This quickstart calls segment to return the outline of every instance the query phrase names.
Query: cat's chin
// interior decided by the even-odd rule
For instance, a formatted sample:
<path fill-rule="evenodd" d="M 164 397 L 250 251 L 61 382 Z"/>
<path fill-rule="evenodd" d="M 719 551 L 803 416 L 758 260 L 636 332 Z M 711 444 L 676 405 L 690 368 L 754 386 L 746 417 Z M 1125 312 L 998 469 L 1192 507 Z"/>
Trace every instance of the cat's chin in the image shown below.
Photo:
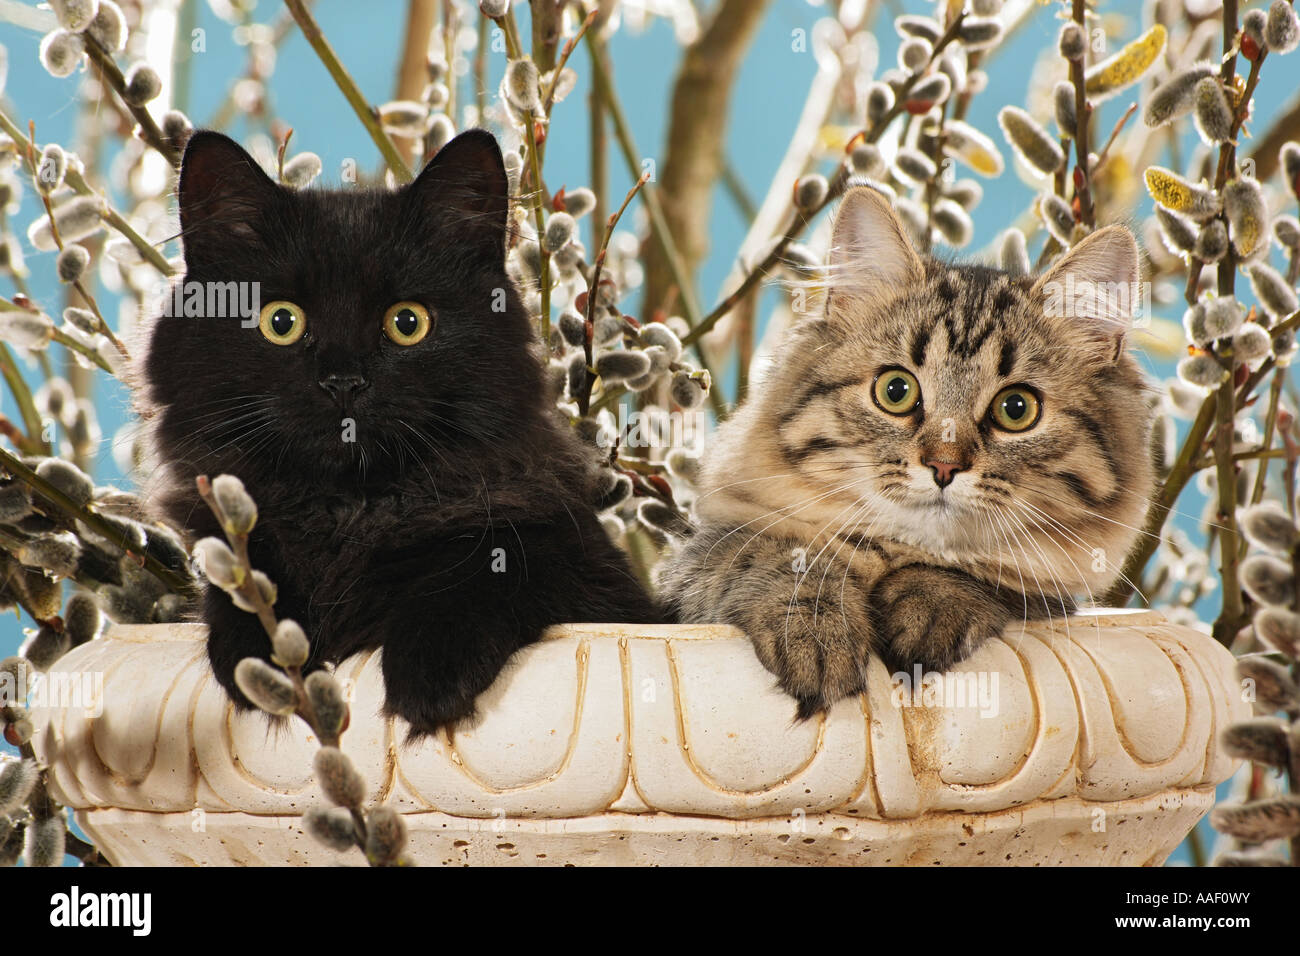
<path fill-rule="evenodd" d="M 981 510 L 977 505 L 950 494 L 937 493 L 932 496 L 918 494 L 905 501 L 894 501 L 876 517 L 875 534 L 927 551 L 949 560 L 958 560 L 974 554 L 987 553 L 988 543 L 978 529 L 983 527 L 979 517 Z"/>

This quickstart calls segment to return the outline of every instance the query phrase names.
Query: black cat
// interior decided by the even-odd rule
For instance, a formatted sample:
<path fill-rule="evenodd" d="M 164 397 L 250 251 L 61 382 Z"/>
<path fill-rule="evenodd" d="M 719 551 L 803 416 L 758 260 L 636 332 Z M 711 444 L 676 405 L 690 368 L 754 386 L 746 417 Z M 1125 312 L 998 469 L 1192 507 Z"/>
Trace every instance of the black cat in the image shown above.
<path fill-rule="evenodd" d="M 311 668 L 381 646 L 387 713 L 406 719 L 415 737 L 474 714 L 476 697 L 492 683 L 510 656 L 555 622 L 655 622 L 659 614 L 596 518 L 593 456 L 552 413 L 528 315 L 504 268 L 510 198 L 500 150 L 490 133 L 472 129 L 448 143 L 412 183 L 396 191 L 361 189 L 295 191 L 275 184 L 235 142 L 215 132 L 196 132 L 186 148 L 180 177 L 179 201 L 186 267 L 183 309 L 167 308 L 151 329 L 141 398 L 163 469 L 158 502 L 165 516 L 196 538 L 221 532 L 194 489 L 196 475 L 239 475 L 259 506 L 260 518 L 250 540 L 251 561 L 278 585 L 277 617 L 297 619 L 312 640 Z M 269 641 L 254 615 L 235 608 L 224 592 L 209 586 L 202 600 L 212 671 L 238 704 L 249 706 L 232 679 L 243 657 L 269 657 Z M 245 318 L 229 307 L 228 283 L 260 283 L 260 312 Z M 192 304 L 195 290 L 214 290 L 201 309 Z"/>

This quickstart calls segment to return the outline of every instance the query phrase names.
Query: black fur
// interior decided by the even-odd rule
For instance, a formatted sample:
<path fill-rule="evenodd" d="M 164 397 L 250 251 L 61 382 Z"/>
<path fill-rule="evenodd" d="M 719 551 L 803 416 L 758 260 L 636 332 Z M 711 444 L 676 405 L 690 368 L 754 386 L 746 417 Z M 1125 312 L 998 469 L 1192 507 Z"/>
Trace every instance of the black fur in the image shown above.
<path fill-rule="evenodd" d="M 250 542 L 251 559 L 278 585 L 277 617 L 297 619 L 313 642 L 309 668 L 382 646 L 387 713 L 407 719 L 416 737 L 474 714 L 475 698 L 491 684 L 512 654 L 552 623 L 654 621 L 659 615 L 595 517 L 592 457 L 555 415 L 544 388 L 529 317 L 504 269 L 509 198 L 500 150 L 489 133 L 475 129 L 448 143 L 412 184 L 395 192 L 363 188 L 293 191 L 274 184 L 236 143 L 217 133 L 196 132 L 186 149 L 178 188 L 187 282 L 260 282 L 262 303 L 290 300 L 306 312 L 307 334 L 292 346 L 278 346 L 237 318 L 161 316 L 154 324 L 144 365 L 143 411 L 150 419 L 165 482 L 156 499 L 164 515 L 196 538 L 221 533 L 194 489 L 196 475 L 230 473 L 241 477 L 261 512 Z M 234 667 L 245 656 L 269 658 L 269 641 L 255 616 L 237 609 L 223 592 L 209 586 L 201 602 L 213 672 L 238 705 L 249 706 L 233 682 Z M 435 327 L 417 346 L 397 346 L 380 329 L 386 308 L 411 299 L 427 306 Z M 319 383 L 328 375 L 363 375 L 366 385 L 340 405 Z M 355 441 L 342 440 L 349 419 L 355 423 Z"/>

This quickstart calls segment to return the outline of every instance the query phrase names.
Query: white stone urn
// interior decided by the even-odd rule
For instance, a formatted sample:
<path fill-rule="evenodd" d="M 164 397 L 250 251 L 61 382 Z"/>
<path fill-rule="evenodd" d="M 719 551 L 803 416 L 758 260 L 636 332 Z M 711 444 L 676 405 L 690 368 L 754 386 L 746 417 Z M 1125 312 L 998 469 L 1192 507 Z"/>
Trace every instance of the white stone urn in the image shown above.
<path fill-rule="evenodd" d="M 336 669 L 352 696 L 354 717 L 342 743 L 368 782 L 371 801 L 387 801 L 406 816 L 413 859 L 424 865 L 778 864 L 869 865 L 1160 864 L 1212 804 L 1215 789 L 1237 766 L 1217 749 L 1219 731 L 1248 714 L 1229 653 L 1209 637 L 1148 612 L 1100 612 L 1030 626 L 989 644 L 948 676 L 909 688 L 873 660 L 869 692 L 802 724 L 739 632 L 724 626 L 575 625 L 558 627 L 522 653 L 482 699 L 479 724 L 406 747 L 404 725 L 378 716 L 382 685 L 379 655 L 358 655 Z M 208 671 L 199 625 L 122 626 L 65 656 L 35 694 L 36 748 L 52 769 L 52 790 L 116 865 L 323 865 L 362 862 L 360 852 L 338 855 L 303 833 L 301 814 L 324 801 L 311 776 L 314 742 L 300 721 L 274 732 L 259 714 L 236 715 Z"/>

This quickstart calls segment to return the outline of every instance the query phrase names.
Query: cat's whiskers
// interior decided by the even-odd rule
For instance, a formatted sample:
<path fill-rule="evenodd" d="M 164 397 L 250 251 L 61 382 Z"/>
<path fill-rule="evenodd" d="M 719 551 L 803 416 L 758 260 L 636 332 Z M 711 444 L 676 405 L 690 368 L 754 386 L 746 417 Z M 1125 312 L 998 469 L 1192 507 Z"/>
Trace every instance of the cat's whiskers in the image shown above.
<path fill-rule="evenodd" d="M 1072 599 L 1067 601 L 1068 589 L 1062 590 L 1062 582 L 1053 565 L 1037 540 L 1037 536 L 1032 533 L 1018 514 L 1012 511 L 1008 511 L 1007 516 L 1010 521 L 1023 532 L 1023 537 L 1038 555 L 1057 595 L 1057 599 L 1060 604 L 1067 636 L 1069 632 L 1069 620 L 1070 612 L 1069 605 L 1073 603 Z"/>
<path fill-rule="evenodd" d="M 1053 525 L 1062 533 L 1069 537 L 1087 554 L 1095 556 L 1097 548 L 1087 542 L 1078 534 L 1058 519 L 1029 502 L 1018 499 L 1013 496 L 1010 502 L 1039 516 Z M 1113 571 L 1145 601 L 1146 599 L 1140 588 L 1123 573 L 1122 568 L 1116 565 L 1106 557 L 1103 549 L 1103 561 L 1107 568 Z M 1044 531 L 1050 533 L 1050 529 L 1044 527 Z"/>

